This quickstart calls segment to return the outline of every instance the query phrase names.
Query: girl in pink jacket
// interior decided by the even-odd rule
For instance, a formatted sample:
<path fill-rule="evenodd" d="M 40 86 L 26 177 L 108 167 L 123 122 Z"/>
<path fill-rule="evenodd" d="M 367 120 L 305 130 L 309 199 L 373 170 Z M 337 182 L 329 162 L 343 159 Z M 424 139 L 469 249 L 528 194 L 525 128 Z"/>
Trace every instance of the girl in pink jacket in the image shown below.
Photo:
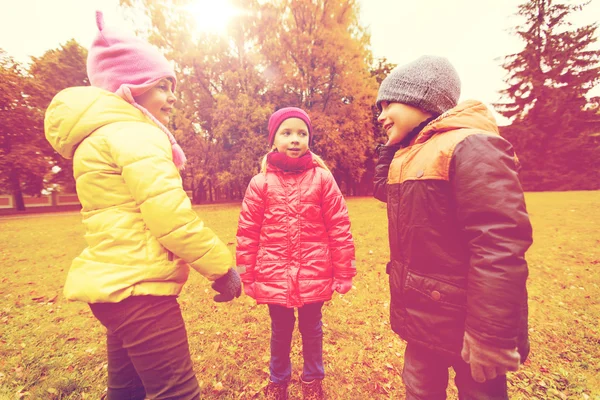
<path fill-rule="evenodd" d="M 334 291 L 344 294 L 352 288 L 352 277 L 356 275 L 354 245 L 345 201 L 331 173 L 322 160 L 308 149 L 313 135 L 310 118 L 304 110 L 289 106 L 272 113 L 268 123 L 270 152 L 263 159 L 261 172 L 251 180 L 244 198 L 237 231 L 237 261 L 246 293 L 260 304 L 268 304 L 272 330 L 271 339 L 270 380 L 266 390 L 267 398 L 287 399 L 287 386 L 291 376 L 290 348 L 295 321 L 294 308 L 298 309 L 299 329 L 302 336 L 304 362 L 302 378 L 302 389 L 305 398 L 323 398 L 321 382 L 324 377 L 322 353 L 322 308 L 324 301 L 330 300 Z"/>

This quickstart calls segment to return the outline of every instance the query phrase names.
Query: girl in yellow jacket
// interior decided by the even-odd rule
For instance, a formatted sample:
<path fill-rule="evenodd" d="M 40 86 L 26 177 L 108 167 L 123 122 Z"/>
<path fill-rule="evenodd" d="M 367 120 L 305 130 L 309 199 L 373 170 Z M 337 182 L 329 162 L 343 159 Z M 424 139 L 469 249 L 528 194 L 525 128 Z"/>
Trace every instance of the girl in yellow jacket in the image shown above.
<path fill-rule="evenodd" d="M 240 280 L 232 265 L 231 252 L 197 216 L 183 188 L 178 168 L 182 168 L 187 159 L 166 126 L 175 102 L 176 77 L 172 66 L 156 48 L 136 37 L 120 34 L 106 27 L 99 11 L 95 17 L 99 31 L 89 51 L 86 69 L 91 86 L 68 88 L 56 95 L 45 114 L 45 137 L 62 156 L 73 159 L 73 169 L 85 227 L 87 246 L 71 265 L 64 289 L 66 299 L 88 302 L 95 317 L 107 328 L 108 374 L 108 399 L 166 399 L 198 399 L 200 390 L 192 368 L 186 332 L 177 298 L 188 276 L 190 266 L 214 282 L 212 287 L 218 291 L 214 301 L 228 301 L 240 295 Z"/>

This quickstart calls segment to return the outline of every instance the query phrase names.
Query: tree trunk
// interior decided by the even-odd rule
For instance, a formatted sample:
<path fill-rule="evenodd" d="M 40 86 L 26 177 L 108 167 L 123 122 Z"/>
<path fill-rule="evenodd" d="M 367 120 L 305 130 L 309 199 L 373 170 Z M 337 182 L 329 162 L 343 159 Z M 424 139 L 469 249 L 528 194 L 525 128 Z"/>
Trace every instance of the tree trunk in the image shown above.
<path fill-rule="evenodd" d="M 355 183 L 350 173 L 346 173 L 346 177 L 347 195 L 350 196 L 355 196 L 356 194 L 356 188 Z"/>
<path fill-rule="evenodd" d="M 194 200 L 196 204 L 200 204 L 204 202 L 206 200 L 205 179 L 201 179 L 197 186 L 196 186 L 194 194 Z"/>
<path fill-rule="evenodd" d="M 238 183 L 237 185 L 237 189 L 238 197 L 237 195 L 236 200 L 242 200 L 244 196 L 245 192 L 244 191 L 244 187 Z"/>
<path fill-rule="evenodd" d="M 196 204 L 197 204 L 197 200 L 195 184 L 195 180 L 193 176 L 191 178 L 191 187 L 192 197 L 191 201 L 193 205 Z"/>
<path fill-rule="evenodd" d="M 23 194 L 21 188 L 19 177 L 19 173 L 17 169 L 13 166 L 10 173 L 10 182 L 12 195 L 16 205 L 16 209 L 19 211 L 25 211 L 26 209 L 24 203 Z"/>

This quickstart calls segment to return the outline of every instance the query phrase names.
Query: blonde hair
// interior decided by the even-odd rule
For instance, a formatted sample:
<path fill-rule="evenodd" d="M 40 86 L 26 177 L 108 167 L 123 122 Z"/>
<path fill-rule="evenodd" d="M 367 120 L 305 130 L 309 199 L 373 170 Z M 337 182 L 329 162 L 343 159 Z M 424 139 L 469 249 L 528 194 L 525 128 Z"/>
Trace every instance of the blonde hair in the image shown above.
<path fill-rule="evenodd" d="M 317 165 L 322 168 L 329 172 L 331 172 L 321 157 L 317 155 L 309 150 L 307 151 L 311 153 L 311 154 L 314 161 L 316 161 Z M 260 172 L 264 174 L 265 172 L 266 174 L 267 157 L 270 152 L 272 152 L 276 149 L 274 145 L 269 153 L 267 153 L 263 158 L 262 157 Z"/>

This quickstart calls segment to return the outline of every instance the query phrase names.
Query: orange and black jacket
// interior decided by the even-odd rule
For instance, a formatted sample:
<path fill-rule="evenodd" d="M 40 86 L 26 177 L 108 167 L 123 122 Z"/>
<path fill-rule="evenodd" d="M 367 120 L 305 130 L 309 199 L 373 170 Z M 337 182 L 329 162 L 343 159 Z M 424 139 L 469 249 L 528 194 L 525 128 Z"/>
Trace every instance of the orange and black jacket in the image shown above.
<path fill-rule="evenodd" d="M 517 171 L 517 159 L 510 143 L 501 137 L 492 114 L 481 102 L 466 101 L 435 119 L 422 129 L 408 146 L 380 146 L 374 181 L 376 198 L 387 203 L 390 252 L 391 259 L 387 267 L 390 283 L 391 299 L 390 308 L 392 329 L 404 339 L 455 355 L 460 354 L 465 330 L 484 343 L 502 348 L 518 348 L 524 362 L 529 349 L 527 333 L 527 301 L 526 280 L 529 272 L 524 255 L 532 242 L 532 231 Z"/>

